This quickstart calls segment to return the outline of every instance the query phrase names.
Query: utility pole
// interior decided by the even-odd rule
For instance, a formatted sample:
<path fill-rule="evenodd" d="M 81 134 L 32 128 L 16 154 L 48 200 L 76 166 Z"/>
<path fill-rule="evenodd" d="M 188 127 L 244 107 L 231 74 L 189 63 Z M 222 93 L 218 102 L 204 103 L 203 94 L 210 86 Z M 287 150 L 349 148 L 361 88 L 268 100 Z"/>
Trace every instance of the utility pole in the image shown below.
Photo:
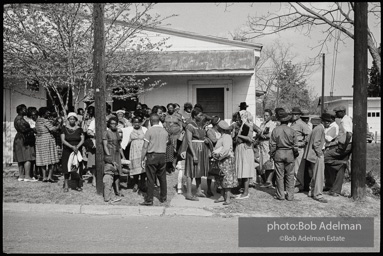
<path fill-rule="evenodd" d="M 322 70 L 322 88 L 321 105 L 321 114 L 325 113 L 324 112 L 324 95 L 325 79 L 325 55 L 323 52 L 322 57 L 323 57 Z"/>
<path fill-rule="evenodd" d="M 104 4 L 95 3 L 93 10 L 94 32 L 94 38 L 93 71 L 93 82 L 95 102 L 95 112 L 96 156 L 95 162 L 96 166 L 96 184 L 97 194 L 103 195 L 103 182 L 104 154 L 102 142 L 102 135 L 106 128 L 106 122 L 105 115 L 106 117 L 105 90 L 106 85 L 105 68 L 105 51 L 104 18 Z"/>
<path fill-rule="evenodd" d="M 367 122 L 367 59 L 368 55 L 367 48 L 367 36 L 368 22 L 367 9 L 368 5 L 367 2 L 355 2 L 355 25 L 354 32 L 355 36 L 354 43 L 354 77 L 353 106 L 353 127 L 352 150 L 351 173 L 351 194 L 354 200 L 360 200 L 364 199 L 366 190 L 365 186 L 366 176 L 366 144 Z"/>

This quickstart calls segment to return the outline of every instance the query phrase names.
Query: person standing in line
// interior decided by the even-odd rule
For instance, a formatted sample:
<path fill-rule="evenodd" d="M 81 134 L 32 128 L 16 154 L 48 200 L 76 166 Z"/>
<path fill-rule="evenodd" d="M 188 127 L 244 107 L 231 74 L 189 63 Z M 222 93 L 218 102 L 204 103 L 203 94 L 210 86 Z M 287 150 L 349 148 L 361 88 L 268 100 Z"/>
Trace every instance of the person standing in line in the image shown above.
<path fill-rule="evenodd" d="M 236 144 L 235 152 L 235 156 L 236 172 L 238 179 L 240 179 L 244 186 L 243 193 L 238 195 L 235 199 L 245 199 L 249 198 L 249 188 L 250 178 L 253 178 L 255 175 L 255 170 L 254 153 L 252 144 L 253 140 L 253 125 L 247 122 L 243 122 L 246 120 L 242 114 L 237 122 L 238 122 L 239 129 L 238 133 L 235 138 Z"/>
<path fill-rule="evenodd" d="M 120 145 L 121 141 L 121 138 L 119 134 L 117 126 L 119 120 L 115 117 L 111 117 L 107 122 L 107 130 L 103 132 L 102 138 L 103 140 L 103 146 L 105 155 L 112 157 L 112 161 L 117 165 L 118 175 L 115 175 L 115 185 L 116 195 L 121 197 L 125 196 L 120 192 L 120 177 L 122 173 L 121 159 L 126 160 L 122 149 Z"/>
<path fill-rule="evenodd" d="M 276 192 L 274 198 L 280 200 L 285 200 L 285 196 L 288 201 L 292 201 L 294 198 L 294 161 L 295 157 L 298 153 L 298 137 L 296 131 L 292 128 L 287 125 L 291 118 L 291 115 L 281 110 L 278 114 L 278 120 L 280 121 L 280 125 L 275 128 L 272 133 L 270 139 L 270 157 L 274 160 L 276 171 Z M 284 194 L 285 189 L 286 187 L 287 195 Z"/>
<path fill-rule="evenodd" d="M 260 129 L 260 133 L 258 137 L 259 139 L 260 161 L 260 168 L 265 171 L 265 175 L 266 183 L 260 187 L 273 188 L 273 178 L 275 173 L 274 164 L 270 158 L 269 151 L 269 144 L 270 136 L 273 130 L 276 126 L 276 123 L 273 121 L 271 119 L 273 115 L 272 111 L 269 108 L 264 111 L 264 120 L 261 124 Z"/>
<path fill-rule="evenodd" d="M 160 196 L 159 201 L 162 203 L 166 202 L 167 196 L 166 166 L 165 158 L 166 152 L 166 146 L 168 142 L 168 134 L 166 130 L 159 125 L 160 119 L 159 115 L 153 112 L 150 117 L 150 121 L 152 126 L 145 134 L 144 143 L 141 156 L 142 167 L 145 168 L 147 177 L 147 193 L 144 202 L 138 204 L 152 207 L 153 201 L 154 183 L 157 176 L 160 184 Z"/>
<path fill-rule="evenodd" d="M 146 191 L 145 184 L 146 175 L 145 170 L 142 166 L 141 162 L 142 156 L 141 156 L 144 143 L 144 139 L 147 129 L 141 126 L 142 122 L 142 118 L 139 116 L 133 117 L 133 129 L 130 135 L 130 146 L 129 159 L 131 162 L 130 176 L 133 176 L 134 182 L 133 192 L 142 191 Z"/>
<path fill-rule="evenodd" d="M 25 139 L 26 139 L 26 144 L 30 146 L 34 146 L 33 147 L 35 151 L 35 143 L 36 139 L 35 135 L 36 133 L 35 126 L 38 115 L 38 111 L 37 111 L 36 107 L 28 107 L 27 111 L 27 115 L 23 117 L 29 124 L 33 131 L 28 134 Z M 36 167 L 36 163 L 35 160 L 31 162 L 31 174 L 32 180 L 34 180 L 38 181 L 41 176 L 39 172 L 39 168 Z"/>
<path fill-rule="evenodd" d="M 213 202 L 218 203 L 224 201 L 223 205 L 230 205 L 232 196 L 231 189 L 237 186 L 238 182 L 236 172 L 235 158 L 233 150 L 233 141 L 230 134 L 230 127 L 225 120 L 220 120 L 217 125 L 217 130 L 221 135 L 215 145 L 213 153 L 213 158 L 218 161 L 218 165 L 223 174 L 223 176 L 216 177 L 215 179 L 219 186 L 222 187 L 221 193 L 221 197 Z"/>
<path fill-rule="evenodd" d="M 13 148 L 13 161 L 18 163 L 19 172 L 19 176 L 18 181 L 31 181 L 33 182 L 38 180 L 31 178 L 31 173 L 32 163 L 36 158 L 34 145 L 32 143 L 32 139 L 27 139 L 34 136 L 34 131 L 31 127 L 29 123 L 23 118 L 27 113 L 27 107 L 23 104 L 17 106 L 16 110 L 18 115 L 16 117 L 14 121 L 14 126 L 17 132 L 14 139 Z"/>
<path fill-rule="evenodd" d="M 180 135 L 182 131 L 182 119 L 174 112 L 175 106 L 172 102 L 167 105 L 168 112 L 165 118 L 164 127 L 168 133 L 169 134 L 169 138 L 171 143 L 167 145 L 166 156 L 166 162 L 167 164 L 166 168 L 168 173 L 171 173 L 175 171 L 176 163 L 177 155 L 176 157 L 177 142 Z"/>
<path fill-rule="evenodd" d="M 117 110 L 116 113 L 118 119 L 118 123 L 117 128 L 119 129 L 127 127 L 132 126 L 132 125 L 125 116 L 126 111 L 119 109 L 121 110 Z"/>
<path fill-rule="evenodd" d="M 68 122 L 66 124 L 61 130 L 61 138 L 63 146 L 63 150 L 61 162 L 62 164 L 62 171 L 64 175 L 64 192 L 68 192 L 69 190 L 68 186 L 69 176 L 73 176 L 70 169 L 68 171 L 68 163 L 70 156 L 73 151 L 76 155 L 80 151 L 81 153 L 81 147 L 84 142 L 84 133 L 82 129 L 78 125 L 78 121 L 76 113 L 70 112 L 67 118 Z M 77 184 L 75 190 L 82 191 L 81 184 L 80 186 L 80 181 L 77 177 L 76 182 Z M 79 169 L 80 167 L 79 174 L 81 179 L 81 172 L 82 166 L 80 163 Z"/>
<path fill-rule="evenodd" d="M 53 176 L 53 165 L 59 162 L 58 152 L 57 151 L 55 139 L 53 133 L 62 128 L 59 122 L 55 127 L 49 119 L 50 111 L 45 107 L 41 107 L 39 110 L 39 116 L 36 122 L 36 165 L 42 169 L 43 178 L 43 182 L 49 182 L 54 183 Z M 48 167 L 48 176 L 47 173 L 47 165 Z"/>
<path fill-rule="evenodd" d="M 217 142 L 220 138 L 221 136 L 221 132 L 219 131 L 218 124 L 221 120 L 218 116 L 213 116 L 212 118 L 211 125 L 212 123 L 212 128 L 208 129 L 207 133 L 207 137 L 209 138 L 212 143 L 213 146 L 215 146 Z M 210 197 L 214 196 L 214 195 L 211 189 L 212 181 L 212 179 L 215 177 L 213 176 L 208 176 L 207 179 L 207 194 L 206 192 L 207 197 Z M 228 129 L 230 132 L 230 127 Z M 231 145 L 232 147 L 232 142 Z"/>
<path fill-rule="evenodd" d="M 303 165 L 305 164 L 304 160 L 302 163 L 303 152 L 308 140 L 308 136 L 311 132 L 311 131 L 307 124 L 300 119 L 303 114 L 299 107 L 293 107 L 291 114 L 291 116 L 292 114 L 290 127 L 296 131 L 296 135 L 298 142 L 298 155 L 295 159 L 294 164 L 294 177 L 295 185 L 294 192 L 304 191 L 303 190 L 304 188 L 303 183 L 304 185 L 303 175 L 299 175 L 302 173 L 298 172 L 301 164 Z"/>
<path fill-rule="evenodd" d="M 243 116 L 249 124 L 253 125 L 254 121 L 252 114 L 248 111 L 246 110 L 248 106 L 246 102 L 241 102 L 239 106 L 240 110 L 239 112 L 241 116 Z"/>
<path fill-rule="evenodd" d="M 305 123 L 306 123 L 310 130 L 311 132 L 313 128 L 312 122 L 311 124 L 310 120 L 310 116 L 308 114 L 304 114 L 301 116 L 301 120 Z"/>
<path fill-rule="evenodd" d="M 78 107 L 77 112 L 78 125 L 82 125 L 81 124 L 84 119 L 84 112 L 83 108 L 79 108 Z"/>
<path fill-rule="evenodd" d="M 190 102 L 186 102 L 184 105 L 184 109 L 181 114 L 182 115 L 182 119 L 184 123 L 184 127 L 186 127 L 187 123 L 186 125 L 186 120 L 190 119 L 191 117 L 191 112 L 193 108 L 193 106 Z"/>
<path fill-rule="evenodd" d="M 84 128 L 86 132 L 86 138 L 93 142 L 92 143 L 87 149 L 87 170 L 91 173 L 92 177 L 92 186 L 96 186 L 96 179 L 95 174 L 96 170 L 95 161 L 96 150 L 95 143 L 96 142 L 95 137 L 96 133 L 95 124 L 96 126 L 94 114 L 95 116 L 95 108 L 91 105 L 88 109 L 89 119 L 85 121 Z"/>
<path fill-rule="evenodd" d="M 207 197 L 203 192 L 202 194 L 201 185 L 201 177 L 206 176 L 209 169 L 209 146 L 208 146 L 210 142 L 206 135 L 206 132 L 203 127 L 203 112 L 198 108 L 194 108 L 191 113 L 191 119 L 189 123 L 186 127 L 186 140 L 187 148 L 186 152 L 185 169 L 185 175 L 187 178 L 187 191 L 185 196 L 185 200 L 198 201 L 198 197 Z M 197 191 L 195 196 L 192 195 L 192 180 L 194 178 L 196 179 L 196 183 Z"/>
<path fill-rule="evenodd" d="M 115 117 L 116 116 L 112 113 L 111 109 L 111 105 L 107 103 L 106 104 L 106 121 L 108 121 L 111 117 Z"/>
<path fill-rule="evenodd" d="M 321 118 L 321 122 L 319 125 L 315 126 L 312 132 L 309 136 L 308 143 L 306 147 L 302 158 L 308 161 L 308 171 L 311 178 L 310 185 L 310 190 L 308 196 L 313 198 L 313 199 L 323 203 L 327 203 L 327 200 L 323 197 L 324 175 L 324 171 L 325 167 L 324 162 L 325 136 L 324 130 L 329 127 L 329 126 L 332 121 L 330 113 L 323 113 L 320 118 Z"/>

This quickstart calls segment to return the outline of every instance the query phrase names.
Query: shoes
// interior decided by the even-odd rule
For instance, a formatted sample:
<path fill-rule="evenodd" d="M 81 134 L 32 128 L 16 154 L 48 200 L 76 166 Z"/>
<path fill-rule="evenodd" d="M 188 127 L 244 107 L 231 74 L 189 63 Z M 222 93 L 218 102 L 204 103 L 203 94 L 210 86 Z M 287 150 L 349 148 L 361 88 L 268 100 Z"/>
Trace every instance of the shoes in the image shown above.
<path fill-rule="evenodd" d="M 335 197 L 339 197 L 341 195 L 335 192 L 329 192 L 328 194 L 331 196 Z"/>
<path fill-rule="evenodd" d="M 139 205 L 148 206 L 152 206 L 153 204 L 153 202 L 143 201 L 145 202 L 139 203 Z"/>
<path fill-rule="evenodd" d="M 205 194 L 201 192 L 202 193 L 196 193 L 197 198 L 198 197 L 201 197 L 206 198 L 206 195 Z"/>
<path fill-rule="evenodd" d="M 294 187 L 294 193 L 299 193 L 300 191 L 301 190 L 297 187 Z"/>
<path fill-rule="evenodd" d="M 125 196 L 121 193 L 116 193 L 115 195 L 119 197 L 123 197 Z"/>
<path fill-rule="evenodd" d="M 138 185 L 134 185 L 134 187 L 132 191 L 134 192 L 134 193 L 138 191 Z"/>
<path fill-rule="evenodd" d="M 113 203 L 121 201 L 121 198 L 115 198 L 115 199 L 108 201 L 111 203 Z"/>
<path fill-rule="evenodd" d="M 69 192 L 69 189 L 68 188 L 64 188 L 64 192 Z"/>
<path fill-rule="evenodd" d="M 22 178 L 18 178 L 18 181 L 24 181 L 24 179 Z"/>
<path fill-rule="evenodd" d="M 215 195 L 210 191 L 208 191 L 206 195 L 209 199 L 211 197 Z"/>
<path fill-rule="evenodd" d="M 230 205 L 232 203 L 230 202 L 226 202 L 226 201 L 222 204 L 225 205 Z"/>
<path fill-rule="evenodd" d="M 37 182 L 37 180 L 33 178 L 34 179 L 24 179 L 25 182 Z"/>
<path fill-rule="evenodd" d="M 243 194 L 239 194 L 235 199 L 240 199 L 240 200 L 244 199 L 248 199 L 249 197 L 249 193 L 247 196 L 243 196 Z"/>
<path fill-rule="evenodd" d="M 39 176 L 38 181 L 43 181 L 43 179 L 44 178 L 40 177 Z"/>
<path fill-rule="evenodd" d="M 56 181 L 52 179 L 48 179 L 48 182 L 52 183 L 56 183 Z"/>
<path fill-rule="evenodd" d="M 190 196 L 192 197 L 188 196 L 185 196 L 186 201 L 187 200 L 194 201 L 199 201 L 199 199 L 195 196 Z"/>
<path fill-rule="evenodd" d="M 280 198 L 276 196 L 273 196 L 274 199 L 284 201 L 282 200 L 286 200 L 284 198 Z"/>
<path fill-rule="evenodd" d="M 221 189 L 219 188 L 217 188 L 216 191 L 218 194 L 221 194 Z"/>
<path fill-rule="evenodd" d="M 81 192 L 79 191 L 83 191 L 83 189 L 79 187 L 76 187 L 75 190 Z"/>
<path fill-rule="evenodd" d="M 329 187 L 325 187 L 324 186 L 323 191 L 330 191 L 330 188 Z"/>
<path fill-rule="evenodd" d="M 182 189 L 178 189 L 177 192 L 177 194 L 182 194 L 182 192 L 183 194 Z"/>
<path fill-rule="evenodd" d="M 48 179 L 43 179 L 43 182 L 48 182 Z"/>
<path fill-rule="evenodd" d="M 216 200 L 214 200 L 214 203 L 226 202 L 225 201 L 223 197 L 221 197 Z"/>
<path fill-rule="evenodd" d="M 320 198 L 314 197 L 313 198 L 313 199 L 322 203 L 327 203 L 328 202 L 325 198 L 321 197 Z"/>
<path fill-rule="evenodd" d="M 263 188 L 276 188 L 271 184 L 264 184 L 259 187 Z"/>
<path fill-rule="evenodd" d="M 166 197 L 165 199 L 162 199 L 158 200 L 162 203 L 165 203 L 167 201 Z"/>

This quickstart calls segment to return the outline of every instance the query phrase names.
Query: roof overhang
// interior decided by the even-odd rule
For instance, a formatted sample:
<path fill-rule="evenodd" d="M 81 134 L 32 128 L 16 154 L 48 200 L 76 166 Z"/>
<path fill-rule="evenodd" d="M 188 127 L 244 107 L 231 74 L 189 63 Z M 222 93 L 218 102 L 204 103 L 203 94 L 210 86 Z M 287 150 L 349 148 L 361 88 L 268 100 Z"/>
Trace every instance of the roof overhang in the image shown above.
<path fill-rule="evenodd" d="M 118 75 L 137 76 L 199 76 L 214 75 L 235 76 L 251 76 L 254 74 L 254 70 L 210 70 L 208 71 L 205 70 L 201 71 L 166 71 L 144 72 L 128 72 L 114 73 L 111 75 Z"/>

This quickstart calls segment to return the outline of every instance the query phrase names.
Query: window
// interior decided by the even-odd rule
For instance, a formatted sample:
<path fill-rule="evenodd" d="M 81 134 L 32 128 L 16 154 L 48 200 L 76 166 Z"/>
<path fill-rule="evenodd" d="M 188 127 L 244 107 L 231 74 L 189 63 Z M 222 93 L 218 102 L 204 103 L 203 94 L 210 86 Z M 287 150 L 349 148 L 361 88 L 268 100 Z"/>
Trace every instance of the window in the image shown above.
<path fill-rule="evenodd" d="M 372 112 L 372 117 L 375 117 L 375 112 Z"/>
<path fill-rule="evenodd" d="M 368 113 L 367 117 L 371 117 L 371 112 L 368 112 Z"/>
<path fill-rule="evenodd" d="M 376 117 L 380 117 L 380 112 L 376 112 Z"/>

